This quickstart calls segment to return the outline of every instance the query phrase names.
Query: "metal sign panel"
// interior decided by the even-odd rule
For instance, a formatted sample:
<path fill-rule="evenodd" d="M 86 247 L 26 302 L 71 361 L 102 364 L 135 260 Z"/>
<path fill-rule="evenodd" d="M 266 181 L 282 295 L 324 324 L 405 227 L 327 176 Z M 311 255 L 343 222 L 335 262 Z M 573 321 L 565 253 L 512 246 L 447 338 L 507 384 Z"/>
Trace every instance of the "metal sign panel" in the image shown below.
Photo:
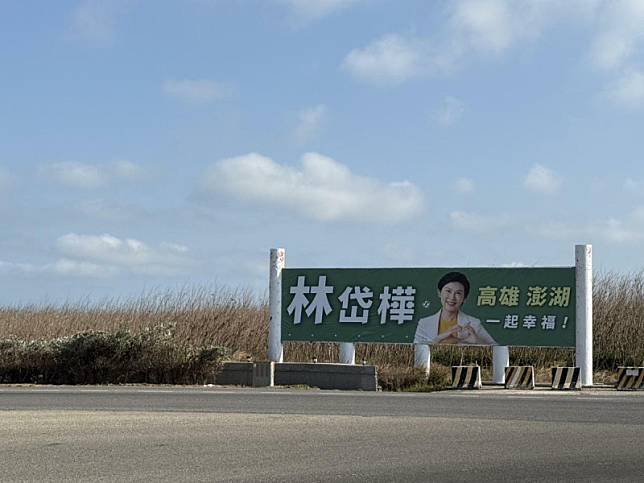
<path fill-rule="evenodd" d="M 286 269 L 282 270 L 282 340 L 349 342 L 372 342 L 442 344 L 575 347 L 575 267 L 558 267 L 554 268 L 458 268 Z"/>

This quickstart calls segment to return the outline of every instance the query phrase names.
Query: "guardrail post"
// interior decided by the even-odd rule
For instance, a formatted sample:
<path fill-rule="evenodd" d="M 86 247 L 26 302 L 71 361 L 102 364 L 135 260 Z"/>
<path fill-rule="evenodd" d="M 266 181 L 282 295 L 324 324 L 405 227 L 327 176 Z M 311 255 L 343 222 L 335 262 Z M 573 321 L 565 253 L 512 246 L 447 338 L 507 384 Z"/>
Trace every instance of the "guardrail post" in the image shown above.
<path fill-rule="evenodd" d="M 278 362 L 283 362 L 283 348 L 281 340 L 281 310 L 282 302 L 281 298 L 282 284 L 282 270 L 285 265 L 285 250 L 280 248 L 270 250 L 270 267 L 269 290 L 269 312 L 270 316 L 269 320 L 268 337 L 268 357 L 269 361 Z"/>
<path fill-rule="evenodd" d="M 355 365 L 355 343 L 341 342 L 339 345 L 339 363 L 346 364 Z"/>
<path fill-rule="evenodd" d="M 493 374 L 493 382 L 496 384 L 505 384 L 505 368 L 509 366 L 509 346 L 492 346 L 493 358 L 492 364 Z"/>
<path fill-rule="evenodd" d="M 576 365 L 580 367 L 581 377 L 581 382 L 583 386 L 593 386 L 593 348 L 592 325 L 592 245 L 575 245 L 576 289 Z"/>
<path fill-rule="evenodd" d="M 427 374 L 429 374 L 431 357 L 430 349 L 429 345 L 423 344 L 414 344 L 415 354 L 415 360 L 414 367 L 424 369 Z"/>

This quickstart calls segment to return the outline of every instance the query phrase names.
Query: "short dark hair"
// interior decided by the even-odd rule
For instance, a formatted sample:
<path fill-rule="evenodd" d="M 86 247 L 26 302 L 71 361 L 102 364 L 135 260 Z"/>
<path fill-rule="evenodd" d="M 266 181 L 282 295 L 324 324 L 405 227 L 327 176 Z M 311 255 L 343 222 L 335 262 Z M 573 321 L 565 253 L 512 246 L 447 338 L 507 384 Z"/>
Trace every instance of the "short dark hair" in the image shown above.
<path fill-rule="evenodd" d="M 463 273 L 459 272 L 449 272 L 441 277 L 437 285 L 439 292 L 447 284 L 451 282 L 457 282 L 462 284 L 464 288 L 464 297 L 467 298 L 470 290 L 470 284 L 467 278 Z"/>

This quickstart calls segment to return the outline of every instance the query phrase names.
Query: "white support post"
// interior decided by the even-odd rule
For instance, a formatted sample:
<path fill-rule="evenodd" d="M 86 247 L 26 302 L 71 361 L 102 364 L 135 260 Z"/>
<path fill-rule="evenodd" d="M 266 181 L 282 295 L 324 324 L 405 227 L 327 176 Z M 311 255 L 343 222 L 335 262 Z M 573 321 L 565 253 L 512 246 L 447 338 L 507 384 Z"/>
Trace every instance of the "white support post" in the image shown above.
<path fill-rule="evenodd" d="M 424 369 L 427 374 L 429 374 L 430 368 L 431 356 L 430 349 L 429 345 L 423 344 L 414 344 L 415 354 L 415 360 L 414 367 Z"/>
<path fill-rule="evenodd" d="M 493 383 L 498 384 L 505 384 L 505 367 L 509 366 L 509 346 L 492 346 L 493 358 L 492 365 L 493 379 Z"/>
<path fill-rule="evenodd" d="M 355 365 L 355 343 L 340 342 L 339 345 L 339 362 L 342 364 L 346 364 Z"/>
<path fill-rule="evenodd" d="M 281 340 L 281 308 L 282 302 L 281 298 L 282 282 L 281 274 L 285 264 L 285 250 L 280 248 L 270 250 L 270 268 L 269 291 L 269 312 L 270 316 L 269 320 L 268 337 L 268 361 L 279 362 L 283 362 L 283 348 Z"/>
<path fill-rule="evenodd" d="M 576 289 L 576 364 L 580 369 L 581 382 L 583 386 L 593 386 L 593 359 L 592 310 L 592 245 L 575 245 Z"/>

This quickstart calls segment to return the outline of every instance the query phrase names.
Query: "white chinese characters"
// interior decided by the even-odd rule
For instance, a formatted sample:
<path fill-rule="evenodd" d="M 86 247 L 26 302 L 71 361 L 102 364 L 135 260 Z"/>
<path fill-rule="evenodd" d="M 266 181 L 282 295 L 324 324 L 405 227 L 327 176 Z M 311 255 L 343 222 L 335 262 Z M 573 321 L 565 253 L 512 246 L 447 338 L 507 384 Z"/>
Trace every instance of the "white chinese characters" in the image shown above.
<path fill-rule="evenodd" d="M 487 319 L 484 321 L 488 324 L 499 324 L 502 322 L 503 329 L 517 329 L 521 328 L 530 330 L 538 327 L 542 330 L 549 331 L 554 331 L 557 327 L 557 315 L 543 315 L 540 320 L 534 315 L 531 314 L 523 316 L 521 320 L 518 314 L 507 314 L 503 320 L 497 319 Z M 562 329 L 566 329 L 568 318 L 566 315 L 561 326 Z"/>
<path fill-rule="evenodd" d="M 294 295 L 293 299 L 287 308 L 287 312 L 290 316 L 295 312 L 294 320 L 294 324 L 301 324 L 302 308 L 308 317 L 315 311 L 314 324 L 321 324 L 324 315 L 328 315 L 331 311 L 331 307 L 328 300 L 328 294 L 333 293 L 334 288 L 326 285 L 326 276 L 320 275 L 318 281 L 318 285 L 313 287 L 305 286 L 305 276 L 298 276 L 298 280 L 297 285 L 290 288 L 290 293 Z M 315 295 L 311 303 L 305 295 L 311 293 Z"/>
<path fill-rule="evenodd" d="M 303 312 L 308 318 L 313 314 L 313 321 L 316 325 L 321 324 L 334 311 L 328 297 L 335 292 L 335 287 L 327 284 L 327 275 L 318 275 L 317 285 L 306 285 L 306 276 L 297 276 L 297 284 L 289 288 L 289 292 L 293 296 L 286 310 L 288 314 L 293 317 L 293 324 L 297 325 L 302 323 Z M 393 286 L 386 285 L 378 296 L 379 304 L 377 310 L 379 317 L 380 324 L 386 324 L 389 320 L 400 325 L 413 320 L 415 311 L 415 299 L 416 289 L 409 285 L 405 286 L 401 285 Z M 344 324 L 367 324 L 375 295 L 369 286 L 352 285 L 344 288 L 338 297 L 339 307 L 338 322 Z"/>
<path fill-rule="evenodd" d="M 355 323 L 366 324 L 368 321 L 369 310 L 372 304 L 373 293 L 369 287 L 362 287 L 357 286 L 353 287 L 347 287 L 340 296 L 341 307 L 339 319 L 339 323 Z M 350 306 L 350 314 L 347 316 L 347 311 Z M 360 309 L 360 315 L 357 314 Z"/>
<path fill-rule="evenodd" d="M 414 297 L 416 289 L 410 286 L 405 287 L 397 286 L 391 294 L 389 286 L 385 286 L 380 297 L 381 302 L 378 309 L 378 313 L 380 316 L 380 323 L 384 325 L 387 321 L 387 316 L 389 316 L 389 320 L 395 321 L 400 325 L 413 319 L 415 306 Z"/>

